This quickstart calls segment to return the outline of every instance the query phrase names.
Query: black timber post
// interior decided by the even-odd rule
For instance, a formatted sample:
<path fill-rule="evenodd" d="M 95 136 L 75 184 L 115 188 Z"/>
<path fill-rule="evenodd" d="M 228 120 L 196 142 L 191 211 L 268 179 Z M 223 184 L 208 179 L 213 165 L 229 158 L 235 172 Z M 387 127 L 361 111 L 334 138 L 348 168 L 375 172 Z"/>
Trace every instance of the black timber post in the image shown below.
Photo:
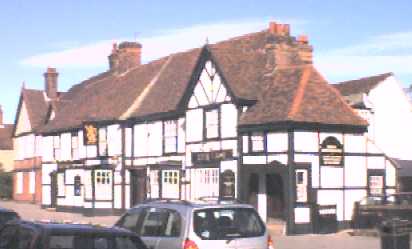
<path fill-rule="evenodd" d="M 288 190 L 287 197 L 287 229 L 286 231 L 287 235 L 294 234 L 295 230 L 295 221 L 294 212 L 295 202 L 296 188 L 295 183 L 294 150 L 294 131 L 292 130 L 288 130 L 288 170 L 287 179 L 288 177 L 287 186 L 287 192 Z"/>
<path fill-rule="evenodd" d="M 122 202 L 121 204 L 122 210 L 124 210 L 126 209 L 125 200 L 126 195 L 125 194 L 125 168 L 126 146 L 125 142 L 126 140 L 125 135 L 126 137 L 125 126 L 126 125 L 122 124 L 121 129 L 121 139 L 122 145 L 121 164 L 122 162 L 121 169 L 121 176 L 122 180 L 121 185 L 121 198 Z"/>

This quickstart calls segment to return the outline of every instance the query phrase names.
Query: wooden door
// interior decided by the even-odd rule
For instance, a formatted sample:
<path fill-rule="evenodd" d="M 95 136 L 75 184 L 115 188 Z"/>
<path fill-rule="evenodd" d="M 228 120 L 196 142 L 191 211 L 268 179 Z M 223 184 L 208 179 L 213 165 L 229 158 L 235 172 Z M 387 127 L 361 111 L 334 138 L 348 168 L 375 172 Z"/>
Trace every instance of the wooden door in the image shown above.
<path fill-rule="evenodd" d="M 146 169 L 142 169 L 140 170 L 135 170 L 131 172 L 131 202 L 132 206 L 134 206 L 143 202 L 146 198 Z"/>
<path fill-rule="evenodd" d="M 51 174 L 50 172 L 51 181 L 50 190 L 51 198 L 51 202 L 50 207 L 52 208 L 56 208 L 57 204 L 57 195 L 58 191 L 57 176 L 57 172 L 52 172 Z"/>

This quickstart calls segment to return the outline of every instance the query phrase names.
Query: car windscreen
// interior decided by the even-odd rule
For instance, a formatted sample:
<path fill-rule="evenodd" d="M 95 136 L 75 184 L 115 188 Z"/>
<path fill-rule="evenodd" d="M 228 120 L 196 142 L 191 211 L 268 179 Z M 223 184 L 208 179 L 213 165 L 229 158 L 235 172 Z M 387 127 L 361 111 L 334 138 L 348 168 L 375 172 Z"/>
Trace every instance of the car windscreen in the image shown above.
<path fill-rule="evenodd" d="M 116 236 L 113 241 L 111 237 L 95 236 L 69 235 L 51 235 L 49 241 L 49 249 L 105 249 L 145 249 L 144 245 L 138 238 L 127 236 Z"/>
<path fill-rule="evenodd" d="M 251 208 L 206 208 L 208 209 L 195 210 L 193 219 L 194 231 L 202 240 L 225 240 L 239 238 L 259 237 L 264 235 L 265 231 L 265 226 L 255 210 Z"/>
<path fill-rule="evenodd" d="M 16 213 L 8 212 L 6 213 L 0 213 L 0 225 L 3 225 L 9 221 L 13 220 L 18 219 L 18 217 Z"/>

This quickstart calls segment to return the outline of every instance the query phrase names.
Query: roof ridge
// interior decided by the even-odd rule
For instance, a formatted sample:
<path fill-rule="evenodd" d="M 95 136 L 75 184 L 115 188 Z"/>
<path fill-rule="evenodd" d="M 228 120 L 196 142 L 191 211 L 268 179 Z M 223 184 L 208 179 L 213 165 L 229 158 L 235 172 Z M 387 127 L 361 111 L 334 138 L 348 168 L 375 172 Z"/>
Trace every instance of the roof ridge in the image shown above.
<path fill-rule="evenodd" d="M 299 85 L 293 100 L 292 105 L 289 111 L 288 116 L 289 119 L 293 119 L 293 116 L 295 116 L 299 110 L 300 106 L 302 102 L 306 87 L 309 81 L 309 80 L 311 73 L 310 67 L 304 67 L 304 71 L 303 71 Z"/>
<path fill-rule="evenodd" d="M 386 77 L 392 76 L 395 74 L 392 72 L 385 72 L 387 73 L 375 74 L 377 75 L 366 76 L 355 79 L 349 80 L 338 82 L 337 81 L 336 85 L 340 85 L 349 83 L 359 81 L 368 80 L 373 78 Z"/>
<path fill-rule="evenodd" d="M 150 82 L 144 89 L 137 97 L 130 107 L 122 114 L 120 115 L 119 119 L 122 120 L 128 119 L 130 115 L 139 108 L 142 102 L 158 80 L 160 76 L 170 63 L 173 57 L 174 57 L 172 54 L 162 66 L 158 73 L 156 74 Z"/>

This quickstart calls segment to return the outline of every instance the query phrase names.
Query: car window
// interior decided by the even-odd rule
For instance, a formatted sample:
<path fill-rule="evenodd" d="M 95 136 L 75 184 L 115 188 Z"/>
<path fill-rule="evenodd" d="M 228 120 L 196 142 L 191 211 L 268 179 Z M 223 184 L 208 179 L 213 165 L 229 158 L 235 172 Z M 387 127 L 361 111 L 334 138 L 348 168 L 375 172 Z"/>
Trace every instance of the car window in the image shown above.
<path fill-rule="evenodd" d="M 117 226 L 128 229 L 134 232 L 137 232 L 137 224 L 142 213 L 142 209 L 136 209 L 138 210 L 133 210 L 133 211 L 124 215 L 121 219 L 116 225 Z"/>
<path fill-rule="evenodd" d="M 179 213 L 173 210 L 158 208 L 147 208 L 143 214 L 143 219 L 141 224 L 138 228 L 138 235 L 142 236 L 153 237 L 176 237 L 180 236 L 181 224 L 181 218 Z"/>
<path fill-rule="evenodd" d="M 17 231 L 17 227 L 15 226 L 7 226 L 3 228 L 0 233 L 0 249 L 7 249 L 14 248 L 16 247 L 15 242 L 16 242 L 15 237 Z"/>
<path fill-rule="evenodd" d="M 31 230 L 23 227 L 22 226 L 19 230 L 18 237 L 17 242 L 18 240 L 18 244 L 17 248 L 20 249 L 25 249 L 30 248 L 31 243 L 33 242 L 34 236 L 34 231 Z"/>
<path fill-rule="evenodd" d="M 0 225 L 4 224 L 11 220 L 14 220 L 18 218 L 17 214 L 13 213 L 1 213 L 0 216 Z"/>
<path fill-rule="evenodd" d="M 133 237 L 116 237 L 115 239 L 116 249 L 146 249 L 145 245 L 144 244 L 139 238 Z"/>
<path fill-rule="evenodd" d="M 110 245 L 110 241 L 108 238 L 104 237 L 81 236 L 70 235 L 54 235 L 50 236 L 49 243 L 49 249 L 107 249 L 111 248 Z"/>
<path fill-rule="evenodd" d="M 232 209 L 224 208 L 220 209 L 204 209 L 196 211 L 195 210 L 193 219 L 194 231 L 202 240 L 223 240 L 237 238 L 258 237 L 263 236 L 265 229 L 263 223 L 254 209 L 248 208 L 236 208 Z"/>

